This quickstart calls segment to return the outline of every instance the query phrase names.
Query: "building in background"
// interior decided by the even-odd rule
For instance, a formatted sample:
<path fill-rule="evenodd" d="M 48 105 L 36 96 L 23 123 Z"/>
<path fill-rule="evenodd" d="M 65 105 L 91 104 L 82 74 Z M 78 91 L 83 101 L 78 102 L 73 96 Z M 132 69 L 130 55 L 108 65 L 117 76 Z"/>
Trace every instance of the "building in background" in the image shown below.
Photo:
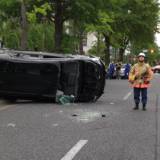
<path fill-rule="evenodd" d="M 96 38 L 95 33 L 90 33 L 86 34 L 86 36 L 84 37 L 83 44 L 83 49 L 85 54 L 95 45 L 97 41 L 97 36 Z"/>

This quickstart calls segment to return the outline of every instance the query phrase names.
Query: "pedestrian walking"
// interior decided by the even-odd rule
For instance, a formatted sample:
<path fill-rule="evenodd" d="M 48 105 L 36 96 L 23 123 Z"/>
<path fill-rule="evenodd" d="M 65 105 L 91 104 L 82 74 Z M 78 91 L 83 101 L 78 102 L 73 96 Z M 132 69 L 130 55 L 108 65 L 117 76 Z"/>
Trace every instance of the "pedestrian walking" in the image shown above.
<path fill-rule="evenodd" d="M 132 85 L 133 87 L 134 97 L 135 107 L 132 109 L 137 110 L 139 109 L 139 103 L 142 102 L 142 108 L 145 112 L 146 108 L 147 102 L 147 89 L 150 85 L 150 82 L 152 78 L 153 73 L 149 64 L 145 63 L 145 54 L 143 53 L 139 53 L 138 58 L 138 63 L 134 64 L 129 74 L 129 81 Z"/>
<path fill-rule="evenodd" d="M 114 62 L 111 62 L 109 65 L 108 69 L 108 73 L 109 79 L 113 79 L 114 78 L 115 66 Z"/>
<path fill-rule="evenodd" d="M 124 78 L 127 79 L 128 79 L 129 74 L 131 66 L 128 62 L 125 66 L 124 74 Z"/>
<path fill-rule="evenodd" d="M 116 78 L 119 79 L 120 79 L 120 71 L 122 66 L 121 62 L 117 63 L 116 64 Z"/>

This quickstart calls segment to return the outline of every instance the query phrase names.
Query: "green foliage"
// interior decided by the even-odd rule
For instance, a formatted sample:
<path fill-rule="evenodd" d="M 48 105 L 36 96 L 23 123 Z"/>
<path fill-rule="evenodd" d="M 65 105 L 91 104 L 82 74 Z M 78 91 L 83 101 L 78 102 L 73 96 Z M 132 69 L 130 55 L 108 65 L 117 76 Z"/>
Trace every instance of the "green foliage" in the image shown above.
<path fill-rule="evenodd" d="M 31 13 L 27 13 L 27 17 L 28 21 L 32 23 L 36 23 L 37 19 L 36 14 L 33 12 L 29 12 Z"/>
<path fill-rule="evenodd" d="M 63 39 L 62 44 L 63 52 L 66 53 L 75 53 L 76 51 L 76 47 L 78 46 L 78 42 L 79 43 L 77 38 L 76 37 L 65 34 Z"/>
<path fill-rule="evenodd" d="M 65 15 L 69 17 L 69 19 L 81 21 L 80 22 L 90 23 L 94 23 L 96 22 L 98 17 L 97 14 L 99 10 L 102 5 L 103 0 L 93 0 L 95 1 L 91 0 L 67 0 L 70 2 L 67 9 L 66 10 L 67 14 Z"/>
<path fill-rule="evenodd" d="M 96 43 L 88 52 L 89 55 L 94 55 L 100 57 L 102 57 L 100 58 L 104 60 L 104 58 L 105 53 L 104 52 L 105 48 L 105 44 L 104 43 L 100 43 L 98 47 Z"/>
<path fill-rule="evenodd" d="M 148 59 L 149 64 L 153 66 L 154 64 L 155 66 L 155 63 L 160 61 L 160 54 L 155 52 L 156 53 L 148 54 L 147 60 Z"/>
<path fill-rule="evenodd" d="M 112 22 L 113 24 L 113 18 L 105 12 L 99 11 L 98 16 L 98 22 L 95 24 L 88 25 L 87 30 L 90 31 L 97 31 L 99 33 L 105 34 L 111 32 L 113 32 L 111 25 Z"/>
<path fill-rule="evenodd" d="M 13 17 L 11 18 L 15 17 L 14 18 L 20 15 L 19 11 L 20 9 L 20 4 L 18 0 L 0 0 L 0 12 L 6 13 L 4 15 L 3 13 L 3 18 L 7 19 Z M 1 16 L 0 19 L 2 18 Z"/>
<path fill-rule="evenodd" d="M 128 44 L 123 42 L 127 39 L 130 43 L 133 55 L 144 49 L 155 48 L 154 41 L 154 35 L 157 30 L 158 16 L 159 7 L 158 5 L 158 1 L 152 0 L 83 0 L 65 0 L 61 1 L 39 0 L 0 0 L 0 38 L 4 37 L 6 47 L 17 49 L 20 47 L 21 13 L 21 3 L 24 2 L 27 10 L 27 17 L 29 22 L 28 31 L 28 49 L 31 50 L 37 49 L 38 50 L 53 51 L 54 47 L 54 33 L 55 33 L 53 21 L 56 14 L 56 2 L 61 4 L 63 22 L 68 21 L 68 20 L 73 23 L 70 23 L 72 29 L 69 35 L 64 34 L 63 32 L 62 49 L 65 52 L 74 52 L 84 33 L 91 31 L 92 32 L 96 32 L 102 35 L 107 35 L 110 40 L 110 45 L 117 48 L 125 48 Z M 89 51 L 90 54 L 94 54 L 99 56 L 104 57 L 105 44 L 102 40 Z M 153 60 L 157 57 L 154 55 L 150 55 L 149 58 Z"/>
<path fill-rule="evenodd" d="M 41 15 L 41 16 L 43 20 L 43 17 L 47 16 L 48 11 L 51 11 L 51 7 L 48 2 L 43 3 L 45 4 L 40 4 L 42 3 L 35 5 L 33 5 L 33 9 L 29 12 L 27 12 L 28 21 L 34 23 L 38 22 L 37 21 L 37 17 L 38 19 L 37 15 Z M 41 0 L 40 1 L 41 3 Z"/>
<path fill-rule="evenodd" d="M 8 32 L 6 36 L 5 37 L 5 46 L 8 48 L 16 49 L 19 48 L 19 42 L 20 44 L 19 37 L 19 32 L 17 30 L 13 30 L 9 32 Z"/>
<path fill-rule="evenodd" d="M 30 25 L 30 27 L 28 33 L 28 47 L 30 50 L 49 51 L 53 51 L 54 46 L 53 43 L 54 39 L 53 34 L 54 36 L 54 32 L 53 23 L 52 25 L 46 24 L 33 24 L 35 25 Z"/>
<path fill-rule="evenodd" d="M 30 50 L 48 51 L 53 51 L 54 49 L 54 31 L 53 24 L 36 24 L 32 25 L 28 25 L 30 26 L 28 30 L 28 47 L 26 47 Z M 5 47 L 13 49 L 19 49 L 20 47 L 20 29 L 18 26 L 14 26 L 12 23 L 8 22 L 9 23 L 4 23 L 2 27 L 1 26 L 0 34 L 2 38 L 3 36 L 5 43 Z"/>
<path fill-rule="evenodd" d="M 0 28 L 0 39 L 1 37 L 4 41 L 5 47 L 11 48 L 14 49 L 19 48 L 19 35 L 20 37 L 19 32 L 18 24 L 17 26 L 16 24 L 11 22 L 12 21 L 5 21 L 7 22 L 2 22 Z"/>

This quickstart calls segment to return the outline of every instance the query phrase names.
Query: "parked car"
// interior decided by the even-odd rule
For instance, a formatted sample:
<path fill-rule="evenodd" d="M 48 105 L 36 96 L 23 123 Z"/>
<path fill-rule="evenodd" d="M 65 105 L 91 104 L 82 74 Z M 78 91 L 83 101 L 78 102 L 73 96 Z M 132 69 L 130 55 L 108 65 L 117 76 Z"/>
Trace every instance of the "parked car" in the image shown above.
<path fill-rule="evenodd" d="M 0 97 L 11 100 L 22 99 L 40 99 L 47 98 L 55 100 L 57 92 L 60 91 L 64 93 L 64 95 L 74 95 L 77 102 L 83 102 L 94 101 L 98 99 L 103 93 L 105 85 L 105 66 L 99 58 L 95 57 L 84 56 L 76 55 L 68 55 L 48 53 L 37 52 L 23 51 L 11 51 L 9 50 L 1 52 L 0 57 Z"/>
<path fill-rule="evenodd" d="M 157 66 L 152 67 L 152 71 L 155 73 L 160 73 L 160 65 L 155 65 Z"/>
<path fill-rule="evenodd" d="M 121 67 L 120 72 L 120 76 L 122 80 L 125 76 L 125 65 L 124 63 Z"/>

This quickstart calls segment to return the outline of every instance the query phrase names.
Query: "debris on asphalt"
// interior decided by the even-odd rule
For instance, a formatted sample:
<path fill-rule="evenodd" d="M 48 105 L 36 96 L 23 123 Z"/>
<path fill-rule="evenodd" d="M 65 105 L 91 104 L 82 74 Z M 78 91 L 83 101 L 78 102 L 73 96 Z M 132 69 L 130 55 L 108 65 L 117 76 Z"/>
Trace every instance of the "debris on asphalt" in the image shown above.
<path fill-rule="evenodd" d="M 74 95 L 57 95 L 56 98 L 56 102 L 63 105 L 67 104 L 74 103 L 75 97 Z"/>
<path fill-rule="evenodd" d="M 103 118 L 107 116 L 104 114 L 101 115 Z"/>
<path fill-rule="evenodd" d="M 78 115 L 76 114 L 71 115 L 74 117 L 75 117 Z"/>

